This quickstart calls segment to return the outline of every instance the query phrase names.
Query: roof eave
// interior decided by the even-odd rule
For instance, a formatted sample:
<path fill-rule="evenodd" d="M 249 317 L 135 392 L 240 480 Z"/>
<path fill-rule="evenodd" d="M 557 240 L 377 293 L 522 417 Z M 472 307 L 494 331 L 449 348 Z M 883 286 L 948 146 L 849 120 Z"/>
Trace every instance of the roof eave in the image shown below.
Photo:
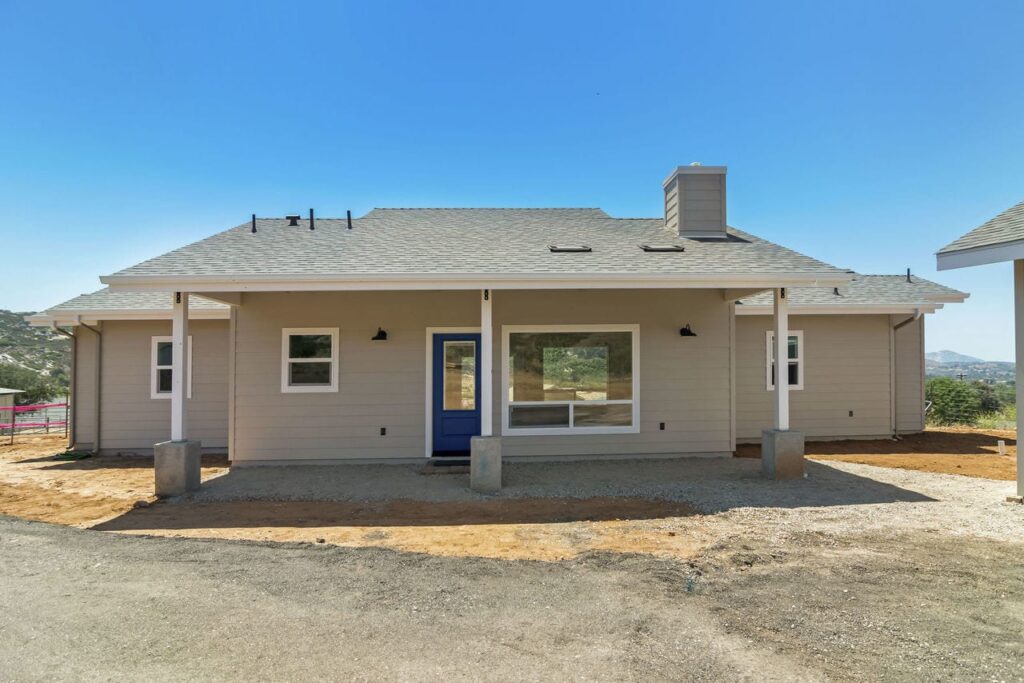
<path fill-rule="evenodd" d="M 944 251 L 940 250 L 936 255 L 937 267 L 939 271 L 1024 259 L 1024 239 L 970 248 Z"/>
<path fill-rule="evenodd" d="M 670 274 L 606 273 L 572 273 L 553 275 L 529 273 L 476 273 L 433 275 L 415 274 L 367 274 L 348 276 L 261 275 L 220 277 L 202 276 L 160 276 L 110 275 L 99 278 L 114 291 L 183 291 L 206 292 L 400 290 L 458 290 L 505 287 L 519 289 L 711 288 L 754 287 L 766 288 L 808 286 L 842 286 L 851 281 L 851 275 L 833 270 L 803 273 L 722 273 Z"/>
<path fill-rule="evenodd" d="M 169 320 L 173 317 L 171 309 L 108 309 L 104 310 L 46 311 L 25 317 L 26 322 L 33 327 L 49 327 L 53 325 L 74 327 L 83 324 L 91 324 L 98 321 L 113 320 Z M 190 309 L 189 318 L 195 320 L 225 320 L 230 318 L 230 309 Z"/>

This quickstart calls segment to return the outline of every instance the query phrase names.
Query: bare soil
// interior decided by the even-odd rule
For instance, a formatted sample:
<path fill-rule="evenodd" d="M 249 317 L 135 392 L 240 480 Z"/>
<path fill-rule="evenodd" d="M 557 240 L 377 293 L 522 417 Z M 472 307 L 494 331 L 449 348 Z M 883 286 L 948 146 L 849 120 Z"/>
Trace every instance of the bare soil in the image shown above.
<path fill-rule="evenodd" d="M 1014 431 L 942 428 L 928 430 L 920 434 L 908 435 L 898 440 L 855 440 L 812 442 L 806 444 L 807 457 L 815 460 L 846 462 L 926 472 L 953 474 L 999 480 L 1013 481 L 1016 477 L 1016 440 Z M 760 446 L 755 444 L 739 445 L 737 457 L 760 457 Z M 999 455 L 997 443 L 1000 439 L 1006 441 L 1006 455 Z"/>

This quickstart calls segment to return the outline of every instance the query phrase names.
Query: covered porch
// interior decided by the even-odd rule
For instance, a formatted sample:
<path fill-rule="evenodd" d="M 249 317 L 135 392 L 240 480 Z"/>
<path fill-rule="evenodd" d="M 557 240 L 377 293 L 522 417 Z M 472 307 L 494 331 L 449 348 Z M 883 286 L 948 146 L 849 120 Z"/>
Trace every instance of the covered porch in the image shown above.
<path fill-rule="evenodd" d="M 472 461 L 474 489 L 491 492 L 500 488 L 502 461 L 730 455 L 735 448 L 735 300 L 769 288 L 763 287 L 464 288 L 443 290 L 198 292 L 202 297 L 229 304 L 229 362 L 228 451 L 233 466 L 297 464 L 412 462 L 426 458 L 464 457 Z M 170 399 L 171 440 L 156 447 L 157 467 L 173 475 L 157 488 L 169 495 L 195 489 L 199 445 L 189 434 L 186 379 L 190 376 L 189 291 L 178 291 L 172 297 Z M 790 429 L 788 384 L 773 394 L 773 422 L 765 425 L 765 472 L 772 477 L 802 476 L 802 435 Z M 789 338 L 787 287 L 772 287 L 774 339 Z M 788 345 L 773 346 L 774 367 L 789 367 Z"/>

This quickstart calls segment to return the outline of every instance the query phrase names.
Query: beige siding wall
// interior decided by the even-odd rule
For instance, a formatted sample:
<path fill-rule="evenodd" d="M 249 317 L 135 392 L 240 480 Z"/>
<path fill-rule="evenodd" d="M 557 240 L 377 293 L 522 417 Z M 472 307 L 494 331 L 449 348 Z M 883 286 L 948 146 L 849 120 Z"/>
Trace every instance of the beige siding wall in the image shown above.
<path fill-rule="evenodd" d="M 810 438 L 885 436 L 891 434 L 890 318 L 886 315 L 799 315 L 790 317 L 790 330 L 803 330 L 805 367 L 804 389 L 790 392 L 792 428 L 802 431 Z M 772 392 L 766 390 L 766 332 L 772 325 L 772 316 L 737 316 L 737 439 L 744 440 L 760 439 L 761 429 L 772 426 Z"/>
<path fill-rule="evenodd" d="M 897 397 L 896 406 L 897 428 L 898 432 L 918 432 L 924 429 L 924 315 L 921 318 L 904 326 L 895 332 L 896 366 L 896 383 Z M 906 319 L 906 316 L 894 316 L 894 324 Z"/>
<path fill-rule="evenodd" d="M 102 353 L 101 450 L 148 453 L 154 444 L 170 437 L 170 400 L 151 398 L 151 337 L 171 335 L 170 321 L 106 321 L 102 329 Z M 191 321 L 190 331 L 193 341 L 192 397 L 188 402 L 188 436 L 202 441 L 204 448 L 223 449 L 227 448 L 228 368 L 228 322 L 208 321 Z M 94 341 L 87 329 L 79 339 L 79 361 L 76 375 L 78 399 L 76 431 L 79 444 L 94 442 L 95 399 L 91 384 L 95 365 L 95 354 L 85 350 Z"/>
<path fill-rule="evenodd" d="M 75 330 L 75 396 L 72 408 L 74 427 L 75 449 L 90 450 L 95 447 L 96 431 L 96 402 L 98 337 L 93 331 L 78 326 Z"/>
<path fill-rule="evenodd" d="M 478 327 L 479 323 L 479 292 L 474 292 L 314 293 L 246 294 L 236 316 L 236 422 L 233 461 L 394 458 L 421 458 L 426 454 L 427 327 Z M 595 324 L 640 324 L 640 433 L 597 436 L 578 435 L 510 437 L 502 443 L 505 454 L 515 456 L 720 452 L 730 451 L 729 308 L 718 291 L 599 291 L 494 292 L 493 314 L 495 327 L 494 424 L 500 426 L 501 325 Z M 288 327 L 338 327 L 340 331 L 340 387 L 338 393 L 281 393 L 281 329 Z M 682 339 L 677 330 L 688 321 L 700 336 Z M 389 332 L 388 342 L 369 341 L 379 325 Z M 387 436 L 380 436 L 380 427 L 387 427 Z"/>

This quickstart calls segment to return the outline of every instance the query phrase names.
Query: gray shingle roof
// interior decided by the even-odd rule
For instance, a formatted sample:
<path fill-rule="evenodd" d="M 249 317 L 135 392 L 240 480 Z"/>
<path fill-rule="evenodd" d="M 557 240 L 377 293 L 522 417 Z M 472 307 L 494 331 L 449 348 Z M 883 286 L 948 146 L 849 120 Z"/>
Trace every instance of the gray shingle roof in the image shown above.
<path fill-rule="evenodd" d="M 836 294 L 835 288 L 809 287 L 789 288 L 789 301 L 791 306 L 823 306 L 906 305 L 960 302 L 967 294 L 917 276 L 911 276 L 911 282 L 907 282 L 907 275 L 872 275 L 854 274 L 853 279 L 848 285 L 839 289 L 840 294 Z M 772 293 L 768 291 L 741 300 L 743 306 L 772 306 Z"/>
<path fill-rule="evenodd" d="M 682 239 L 665 228 L 664 219 L 614 219 L 599 209 L 374 209 L 347 229 L 345 219 L 317 218 L 315 231 L 309 230 L 308 219 L 299 220 L 299 227 L 290 227 L 285 219 L 257 218 L 257 234 L 251 234 L 249 222 L 125 269 L 112 277 L 146 276 L 156 278 L 195 277 L 318 277 L 372 275 L 532 274 L 537 276 L 583 274 L 719 275 L 724 274 L 809 274 L 838 275 L 844 272 L 825 263 L 730 227 L 731 241 L 712 242 Z M 685 243 L 685 253 L 649 253 L 639 249 L 639 243 L 674 243 Z M 590 253 L 550 253 L 549 245 L 585 244 L 593 248 Z"/>
<path fill-rule="evenodd" d="M 75 313 L 83 311 L 97 312 L 116 311 L 171 311 L 170 294 L 163 292 L 115 292 L 106 287 L 91 293 L 83 294 L 48 309 L 45 313 Z M 229 306 L 200 296 L 192 295 L 189 298 L 189 310 L 227 310 Z"/>
<path fill-rule="evenodd" d="M 958 239 L 939 250 L 939 254 L 982 247 L 994 246 L 1024 240 L 1024 200 L 974 229 Z"/>

